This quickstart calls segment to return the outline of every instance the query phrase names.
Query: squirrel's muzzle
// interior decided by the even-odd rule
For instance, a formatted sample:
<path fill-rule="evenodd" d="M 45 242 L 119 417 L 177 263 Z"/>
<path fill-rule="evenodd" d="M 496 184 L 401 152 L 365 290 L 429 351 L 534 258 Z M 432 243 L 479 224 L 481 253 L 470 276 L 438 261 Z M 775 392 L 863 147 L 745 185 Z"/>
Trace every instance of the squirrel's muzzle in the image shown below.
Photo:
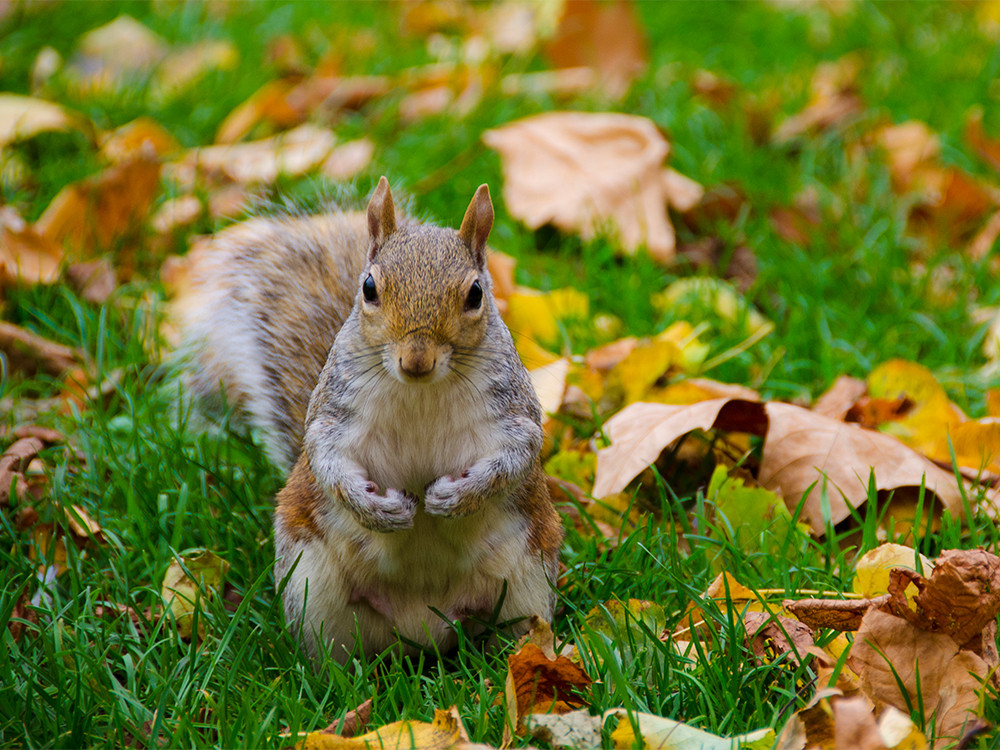
<path fill-rule="evenodd" d="M 431 379 L 437 368 L 441 365 L 445 355 L 443 348 L 427 338 L 422 337 L 413 337 L 400 343 L 397 353 L 397 363 L 400 372 L 405 378 L 415 380 Z"/>

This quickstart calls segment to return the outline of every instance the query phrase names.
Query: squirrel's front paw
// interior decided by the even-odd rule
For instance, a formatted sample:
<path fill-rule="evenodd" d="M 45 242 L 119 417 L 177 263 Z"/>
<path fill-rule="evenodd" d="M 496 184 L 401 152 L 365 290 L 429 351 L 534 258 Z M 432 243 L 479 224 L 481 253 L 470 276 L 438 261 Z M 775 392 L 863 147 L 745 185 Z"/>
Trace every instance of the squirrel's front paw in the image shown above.
<path fill-rule="evenodd" d="M 417 497 L 401 490 L 392 488 L 387 489 L 384 494 L 379 494 L 379 487 L 373 482 L 366 482 L 355 497 L 359 502 L 352 503 L 357 517 L 362 526 L 374 531 L 387 532 L 412 528 L 417 507 Z"/>
<path fill-rule="evenodd" d="M 481 505 L 481 498 L 474 491 L 475 487 L 467 471 L 458 477 L 453 477 L 448 475 L 442 476 L 435 480 L 426 488 L 424 503 L 426 512 L 432 515 L 454 517 L 468 515 L 478 510 Z"/>

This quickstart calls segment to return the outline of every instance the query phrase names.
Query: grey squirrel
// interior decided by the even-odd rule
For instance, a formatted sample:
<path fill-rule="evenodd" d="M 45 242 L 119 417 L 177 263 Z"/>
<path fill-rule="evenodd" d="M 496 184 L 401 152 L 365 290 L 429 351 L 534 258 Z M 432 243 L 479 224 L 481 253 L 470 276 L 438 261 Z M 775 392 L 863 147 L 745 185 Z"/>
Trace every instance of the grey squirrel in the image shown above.
<path fill-rule="evenodd" d="M 365 213 L 336 212 L 312 217 L 256 218 L 222 231 L 190 262 L 190 290 L 176 311 L 186 344 L 195 361 L 190 381 L 201 394 L 217 393 L 220 386 L 263 435 L 270 457 L 291 472 L 275 503 L 276 581 L 289 580 L 283 594 L 286 617 L 315 661 L 323 639 L 336 659 L 348 659 L 359 633 L 364 653 L 377 653 L 402 637 L 425 647 L 452 648 L 457 640 L 451 621 L 490 617 L 502 599 L 501 622 L 536 615 L 551 621 L 562 526 L 551 501 L 539 457 L 543 437 L 540 405 L 493 298 L 485 245 L 495 216 L 486 184 L 477 189 L 457 233 L 397 214 L 387 180 L 382 176 Z"/>

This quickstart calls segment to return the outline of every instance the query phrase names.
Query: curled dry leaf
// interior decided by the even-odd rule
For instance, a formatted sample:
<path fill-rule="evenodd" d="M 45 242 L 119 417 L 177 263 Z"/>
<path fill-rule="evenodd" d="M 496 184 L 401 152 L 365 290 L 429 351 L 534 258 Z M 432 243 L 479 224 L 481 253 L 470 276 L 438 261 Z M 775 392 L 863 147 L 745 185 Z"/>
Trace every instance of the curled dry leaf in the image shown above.
<path fill-rule="evenodd" d="M 113 89 L 142 74 L 148 73 L 168 52 L 168 45 L 163 39 L 131 16 L 121 15 L 114 20 L 81 36 L 78 42 L 78 51 L 66 74 L 76 81 L 77 85 L 87 90 L 105 91 Z"/>
<path fill-rule="evenodd" d="M 347 712 L 342 720 L 337 719 L 320 733 L 338 735 L 344 738 L 351 738 L 367 727 L 370 721 L 373 703 L 373 699 L 369 698 L 354 709 Z"/>
<path fill-rule="evenodd" d="M 877 610 L 872 610 L 865 615 L 851 651 L 850 663 L 861 679 L 862 690 L 875 701 L 892 705 L 903 711 L 909 711 L 914 706 L 923 706 L 926 717 L 934 716 L 938 748 L 960 738 L 966 725 L 977 721 L 975 711 L 979 702 L 978 693 L 988 673 L 988 667 L 982 659 L 971 652 L 962 650 L 949 635 L 920 630 L 902 618 Z"/>
<path fill-rule="evenodd" d="M 782 606 L 797 617 L 800 621 L 814 629 L 828 628 L 844 632 L 855 631 L 860 628 L 863 617 L 871 609 L 885 605 L 890 599 L 889 594 L 872 599 L 819 599 L 785 600 Z"/>
<path fill-rule="evenodd" d="M 0 457 L 0 506 L 8 505 L 10 500 L 11 483 L 16 482 L 19 490 L 24 482 L 24 473 L 30 463 L 44 446 L 43 442 L 35 437 L 28 437 L 17 440 Z"/>
<path fill-rule="evenodd" d="M 509 738 L 511 730 L 521 733 L 524 729 L 524 718 L 531 713 L 563 714 L 586 705 L 588 701 L 579 694 L 590 686 L 591 680 L 582 668 L 565 656 L 556 656 L 550 626 L 536 618 L 533 622 L 532 636 L 513 654 L 508 657 L 508 671 L 505 688 L 508 722 L 505 728 L 505 737 Z"/>
<path fill-rule="evenodd" d="M 180 144 L 164 127 L 151 118 L 140 117 L 108 133 L 102 135 L 100 139 L 101 155 L 113 164 L 127 163 L 135 159 L 137 154 L 145 154 L 152 158 L 162 158 L 180 150 Z"/>
<path fill-rule="evenodd" d="M 609 223 L 619 232 L 624 249 L 632 253 L 644 244 L 654 256 L 665 262 L 673 258 L 676 238 L 666 210 L 669 199 L 662 166 L 670 147 L 650 119 L 613 113 L 553 112 L 520 120 L 484 133 L 484 143 L 501 153 L 504 176 L 503 197 L 510 213 L 534 229 L 550 222 L 564 231 L 579 232 L 587 240 Z"/>
<path fill-rule="evenodd" d="M 937 496 L 954 517 L 964 516 L 963 499 L 954 476 L 892 437 L 835 420 L 796 406 L 775 402 L 763 404 L 737 399 L 716 399 L 687 406 L 675 406 L 639 403 L 628 406 L 605 424 L 605 432 L 612 445 L 598 452 L 594 494 L 598 499 L 623 490 L 630 481 L 655 461 L 663 449 L 685 434 L 696 429 L 747 432 L 765 437 L 759 478 L 760 485 L 779 493 L 792 509 L 805 497 L 802 519 L 808 522 L 816 534 L 824 533 L 827 522 L 836 525 L 850 516 L 850 507 L 860 507 L 867 501 L 869 474 L 874 471 L 877 490 L 924 486 Z M 830 512 L 824 516 L 824 501 Z"/>
<path fill-rule="evenodd" d="M 748 611 L 742 615 L 750 647 L 761 664 L 786 654 L 792 663 L 799 664 L 815 644 L 812 629 L 801 621 L 759 612 Z"/>
<path fill-rule="evenodd" d="M 332 179 L 341 181 L 350 179 L 365 169 L 370 163 L 374 154 L 375 144 L 365 137 L 336 146 L 320 167 L 321 173 Z"/>
<path fill-rule="evenodd" d="M 106 302 L 116 287 L 117 281 L 114 268 L 108 258 L 104 257 L 95 260 L 72 264 L 67 269 L 66 275 L 69 282 L 80 294 L 84 299 L 95 304 L 102 304 Z"/>

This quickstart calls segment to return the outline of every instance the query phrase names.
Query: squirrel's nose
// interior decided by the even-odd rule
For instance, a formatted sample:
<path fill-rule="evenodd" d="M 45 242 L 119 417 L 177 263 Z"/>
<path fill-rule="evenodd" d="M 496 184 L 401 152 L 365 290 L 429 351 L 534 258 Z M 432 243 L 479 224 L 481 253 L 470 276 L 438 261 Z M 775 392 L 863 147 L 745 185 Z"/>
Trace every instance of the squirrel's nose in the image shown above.
<path fill-rule="evenodd" d="M 421 378 L 431 373 L 434 369 L 437 363 L 436 358 L 428 352 L 418 353 L 408 352 L 407 355 L 399 356 L 398 363 L 401 372 L 407 376 L 413 378 Z"/>

